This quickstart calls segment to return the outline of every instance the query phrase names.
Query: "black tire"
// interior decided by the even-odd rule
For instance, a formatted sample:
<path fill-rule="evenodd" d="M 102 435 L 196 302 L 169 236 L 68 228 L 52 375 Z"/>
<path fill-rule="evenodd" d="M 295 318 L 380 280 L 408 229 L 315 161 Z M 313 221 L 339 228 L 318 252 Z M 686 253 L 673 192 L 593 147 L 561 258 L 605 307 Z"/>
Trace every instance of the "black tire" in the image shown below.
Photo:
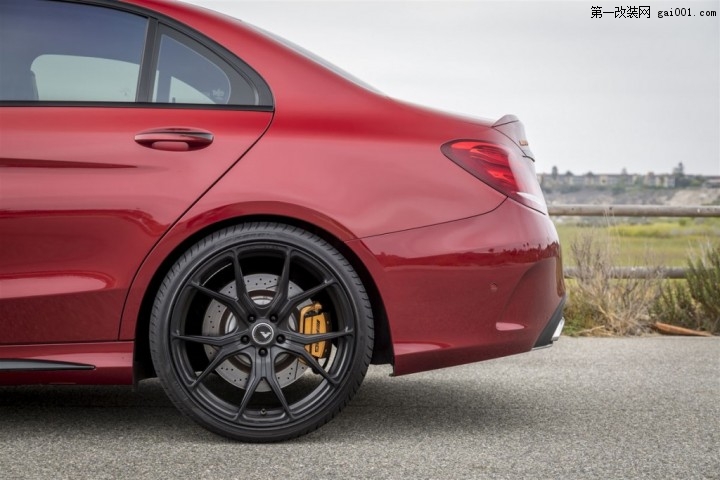
<path fill-rule="evenodd" d="M 204 238 L 187 250 L 170 269 L 156 295 L 149 328 L 150 349 L 157 374 L 167 394 L 179 410 L 202 426 L 221 435 L 246 442 L 268 442 L 286 440 L 313 431 L 333 418 L 349 401 L 359 388 L 370 362 L 373 345 L 373 319 L 369 300 L 361 281 L 349 262 L 333 247 L 317 236 L 301 229 L 277 223 L 249 223 L 223 229 Z"/>

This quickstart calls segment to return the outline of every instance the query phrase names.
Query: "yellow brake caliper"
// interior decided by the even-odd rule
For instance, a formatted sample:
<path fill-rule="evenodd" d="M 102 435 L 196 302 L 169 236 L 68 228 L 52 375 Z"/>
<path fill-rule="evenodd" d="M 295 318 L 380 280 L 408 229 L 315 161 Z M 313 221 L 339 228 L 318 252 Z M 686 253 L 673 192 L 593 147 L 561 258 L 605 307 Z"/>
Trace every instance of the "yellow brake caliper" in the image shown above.
<path fill-rule="evenodd" d="M 329 315 L 322 311 L 322 305 L 316 302 L 311 305 L 302 308 L 300 314 L 299 333 L 304 334 L 318 334 L 327 333 L 330 329 L 330 324 Z M 307 345 L 304 347 L 312 356 L 318 359 L 325 358 L 328 356 L 330 349 L 330 342 L 326 341 L 323 341 Z"/>

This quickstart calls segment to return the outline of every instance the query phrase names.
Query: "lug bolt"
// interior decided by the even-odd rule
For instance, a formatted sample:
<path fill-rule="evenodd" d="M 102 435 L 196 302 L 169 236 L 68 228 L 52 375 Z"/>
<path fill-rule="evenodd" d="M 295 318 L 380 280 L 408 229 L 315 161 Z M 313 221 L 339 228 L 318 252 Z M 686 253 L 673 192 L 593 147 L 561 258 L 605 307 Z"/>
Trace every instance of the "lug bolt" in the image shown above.
<path fill-rule="evenodd" d="M 285 336 L 281 334 L 277 336 L 277 342 L 280 343 L 284 343 L 285 341 Z"/>
<path fill-rule="evenodd" d="M 248 318 L 248 321 L 251 323 L 255 322 L 256 318 L 254 315 L 250 315 Z"/>
<path fill-rule="evenodd" d="M 267 350 L 264 348 L 260 348 L 258 352 L 260 356 L 264 356 L 267 355 Z"/>
<path fill-rule="evenodd" d="M 241 337 L 241 342 L 245 344 L 249 343 L 249 337 L 246 335 L 245 335 Z"/>
<path fill-rule="evenodd" d="M 277 316 L 275 315 L 271 315 L 270 317 L 270 321 L 272 322 L 276 322 L 277 320 Z"/>

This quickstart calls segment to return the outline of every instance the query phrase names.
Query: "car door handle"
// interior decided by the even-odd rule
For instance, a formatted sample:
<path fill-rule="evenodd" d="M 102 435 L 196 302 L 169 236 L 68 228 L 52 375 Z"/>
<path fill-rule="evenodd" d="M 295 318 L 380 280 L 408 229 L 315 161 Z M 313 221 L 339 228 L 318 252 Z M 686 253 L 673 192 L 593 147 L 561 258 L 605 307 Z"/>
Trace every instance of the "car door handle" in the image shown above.
<path fill-rule="evenodd" d="M 135 135 L 134 140 L 139 144 L 146 147 L 160 150 L 171 151 L 184 151 L 195 150 L 207 147 L 214 141 L 214 135 L 210 132 L 202 129 L 181 127 L 168 127 L 143 131 Z"/>

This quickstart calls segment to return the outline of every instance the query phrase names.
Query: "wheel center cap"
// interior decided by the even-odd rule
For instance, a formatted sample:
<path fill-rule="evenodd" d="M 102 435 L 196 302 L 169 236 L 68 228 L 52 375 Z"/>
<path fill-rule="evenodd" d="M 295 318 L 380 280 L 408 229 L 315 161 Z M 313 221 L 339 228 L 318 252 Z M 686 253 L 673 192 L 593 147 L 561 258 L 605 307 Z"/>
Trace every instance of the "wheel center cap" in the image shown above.
<path fill-rule="evenodd" d="M 253 327 L 251 334 L 254 342 L 259 345 L 267 345 L 273 341 L 274 333 L 274 329 L 270 324 L 266 323 L 259 323 Z"/>

